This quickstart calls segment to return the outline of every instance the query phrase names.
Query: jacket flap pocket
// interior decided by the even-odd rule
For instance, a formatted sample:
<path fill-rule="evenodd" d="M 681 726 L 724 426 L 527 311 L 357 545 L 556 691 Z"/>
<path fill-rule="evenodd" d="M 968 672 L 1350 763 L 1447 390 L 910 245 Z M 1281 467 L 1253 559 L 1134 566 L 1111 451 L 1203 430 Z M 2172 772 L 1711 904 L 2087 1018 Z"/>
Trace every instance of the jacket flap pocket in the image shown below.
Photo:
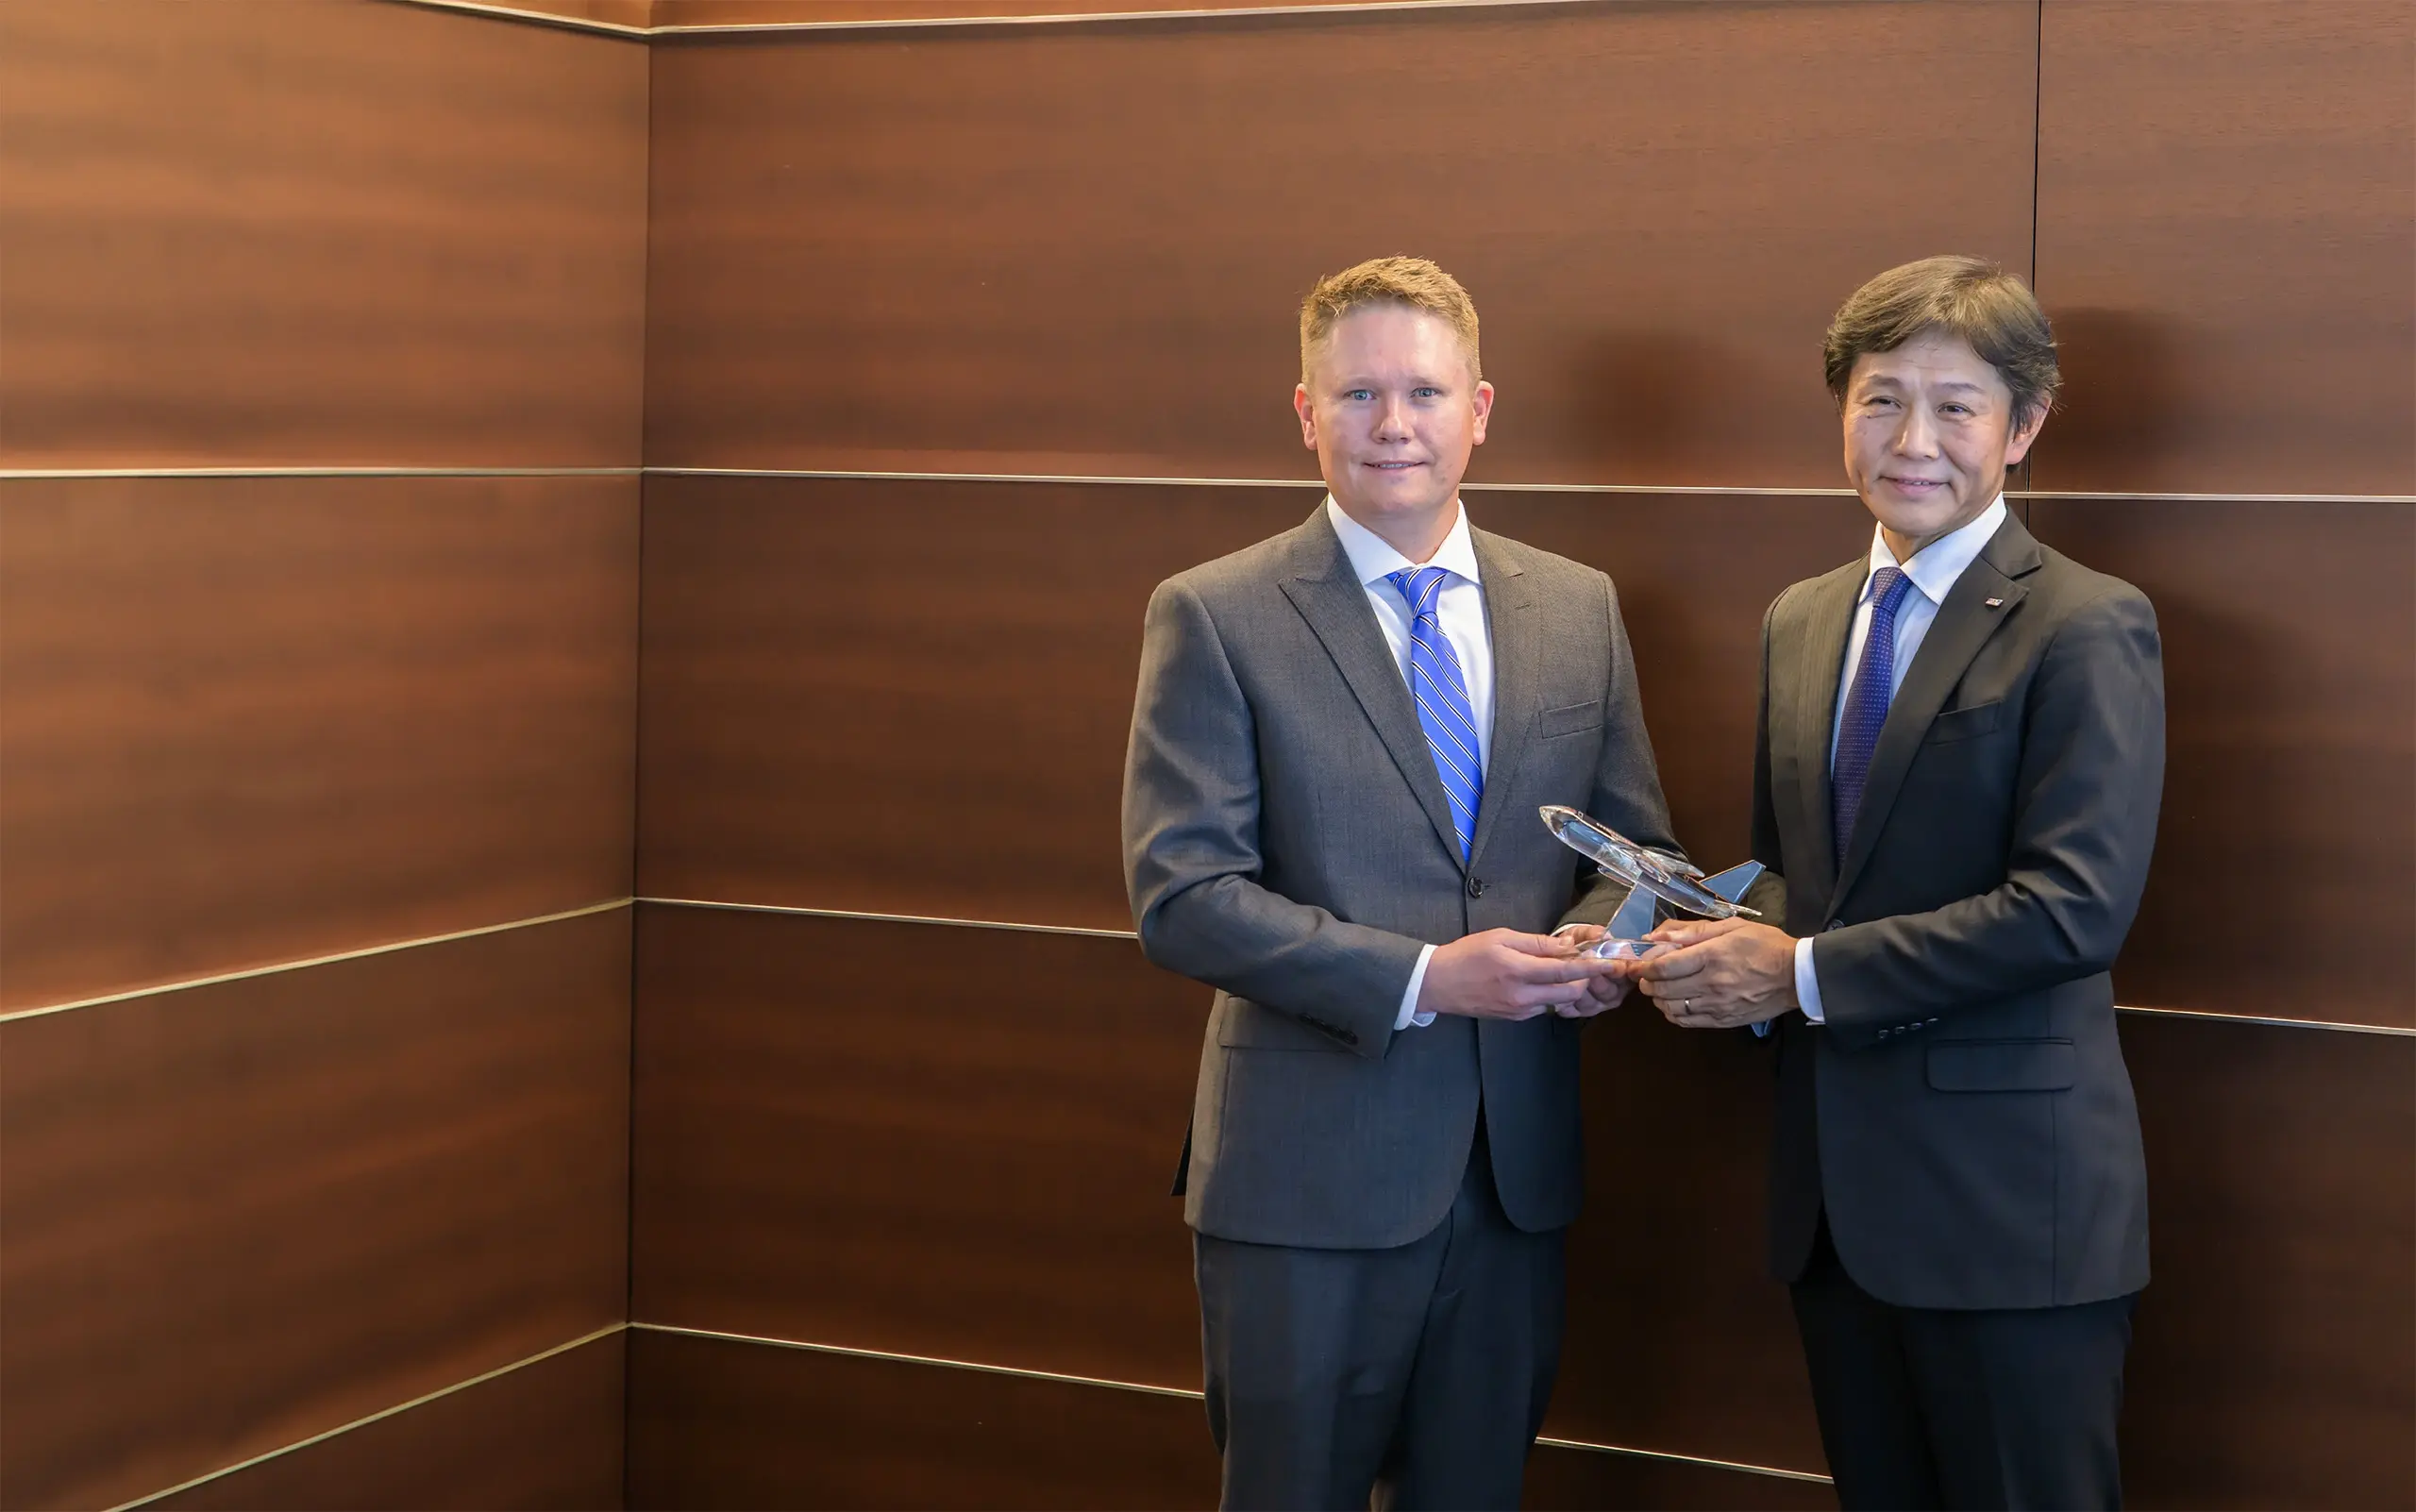
<path fill-rule="evenodd" d="M 1349 1054 L 1349 1049 L 1334 1038 L 1287 1014 L 1230 996 L 1223 1000 L 1216 1038 L 1218 1046 L 1273 1050 L 1325 1051 Z"/>
<path fill-rule="evenodd" d="M 2037 1039 L 1945 1042 L 1928 1046 L 1926 1068 L 1928 1085 L 1935 1090 L 1949 1092 L 2036 1092 L 2067 1090 L 2074 1084 L 2078 1056 L 2070 1038 Z"/>
<path fill-rule="evenodd" d="M 1999 700 L 1944 712 L 1934 717 L 1924 737 L 1926 743 L 1940 744 L 1969 739 L 1991 733 L 1999 729 L 2005 700 Z"/>
<path fill-rule="evenodd" d="M 1590 701 L 1544 710 L 1538 717 L 1535 739 L 1547 739 L 1599 729 L 1603 723 L 1602 707 L 1600 701 Z"/>

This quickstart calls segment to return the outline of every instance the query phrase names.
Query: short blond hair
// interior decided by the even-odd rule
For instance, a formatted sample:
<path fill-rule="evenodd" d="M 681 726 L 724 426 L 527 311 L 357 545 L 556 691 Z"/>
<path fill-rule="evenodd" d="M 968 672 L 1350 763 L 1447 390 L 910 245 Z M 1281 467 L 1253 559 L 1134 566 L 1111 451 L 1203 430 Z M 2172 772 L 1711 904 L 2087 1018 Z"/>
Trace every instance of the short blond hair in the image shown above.
<path fill-rule="evenodd" d="M 1301 382 L 1307 383 L 1316 354 L 1344 317 L 1365 308 L 1390 305 L 1433 315 L 1450 324 L 1464 348 L 1472 381 L 1482 378 L 1479 357 L 1479 319 L 1472 300 L 1460 283 L 1432 260 L 1396 255 L 1370 260 L 1319 278 L 1302 302 L 1300 312 Z"/>

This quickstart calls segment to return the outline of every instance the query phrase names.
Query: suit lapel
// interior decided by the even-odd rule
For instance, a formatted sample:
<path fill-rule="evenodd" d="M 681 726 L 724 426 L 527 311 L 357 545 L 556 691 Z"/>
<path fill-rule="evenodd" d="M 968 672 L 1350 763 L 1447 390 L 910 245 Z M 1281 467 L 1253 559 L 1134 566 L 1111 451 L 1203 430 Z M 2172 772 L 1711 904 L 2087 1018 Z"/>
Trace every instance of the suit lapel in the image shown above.
<path fill-rule="evenodd" d="M 1540 709 L 1542 658 L 1541 629 L 1533 590 L 1520 565 L 1495 536 L 1471 529 L 1471 544 L 1477 556 L 1493 656 L 1494 714 L 1485 787 L 1471 846 L 1471 860 L 1482 853 L 1503 807 L 1511 801 L 1518 770 L 1529 743 L 1526 737 Z"/>
<path fill-rule="evenodd" d="M 1830 750 L 1844 655 L 1868 563 L 1859 561 L 1816 580 L 1808 591 L 1792 646 L 1783 653 L 1774 647 L 1773 661 L 1783 654 L 1794 657 L 1794 675 L 1786 680 L 1796 696 L 1786 704 L 1791 728 L 1772 733 L 1773 749 L 1792 750 L 1797 765 L 1796 800 L 1801 809 L 1798 832 L 1807 836 L 1816 877 L 1825 879 L 1833 872 L 1836 848 L 1831 814 Z M 1805 858 L 1788 856 L 1789 865 Z"/>
<path fill-rule="evenodd" d="M 1860 814 L 1831 898 L 1841 899 L 1870 856 L 1928 728 L 1984 645 L 2008 618 L 2027 591 L 2015 579 L 2036 568 L 2041 560 L 2034 538 L 2011 516 L 1957 580 L 1926 633 L 1889 706 L 1869 767 Z"/>
<path fill-rule="evenodd" d="M 1340 542 L 1326 520 L 1323 504 L 1295 535 L 1291 576 L 1278 584 L 1328 652 L 1453 860 L 1459 857 L 1459 844 L 1445 794 L 1407 687 Z"/>

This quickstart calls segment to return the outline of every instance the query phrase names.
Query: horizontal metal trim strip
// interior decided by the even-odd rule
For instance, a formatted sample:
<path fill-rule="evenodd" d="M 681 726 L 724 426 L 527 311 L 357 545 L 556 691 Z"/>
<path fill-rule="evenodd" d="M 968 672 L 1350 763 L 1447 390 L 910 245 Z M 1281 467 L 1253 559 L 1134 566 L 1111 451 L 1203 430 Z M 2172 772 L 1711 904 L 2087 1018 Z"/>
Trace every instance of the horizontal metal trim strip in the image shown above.
<path fill-rule="evenodd" d="M 403 3 L 425 8 L 462 12 L 495 19 L 599 34 L 643 42 L 653 33 L 651 27 L 554 13 L 480 0 L 399 0 Z"/>
<path fill-rule="evenodd" d="M 489 478 L 641 477 L 645 469 L 635 466 L 588 467 L 444 467 L 308 465 L 310 466 L 0 469 L 0 480 L 51 480 L 150 479 L 349 478 Z"/>
<path fill-rule="evenodd" d="M 1581 0 L 1357 0 L 1353 3 L 1327 5 L 1266 5 L 1233 8 L 1192 8 L 1184 9 L 1056 13 L 1016 16 L 972 16 L 655 25 L 647 29 L 650 36 L 716 35 L 942 27 L 973 27 L 1234 19 L 1531 8 L 1574 4 Z"/>
<path fill-rule="evenodd" d="M 0 1023 L 58 1014 L 180 991 L 299 970 L 559 922 L 631 906 L 633 899 L 620 898 L 563 911 L 438 934 L 401 940 L 343 951 L 141 987 L 92 997 L 0 1013 Z"/>
<path fill-rule="evenodd" d="M 922 1365 L 1065 1384 L 1086 1386 L 1166 1397 L 1203 1400 L 1201 1391 L 1043 1370 L 745 1334 L 632 1320 L 628 1326 L 633 1330 L 879 1361 Z"/>
<path fill-rule="evenodd" d="M 627 1330 L 627 1322 L 617 1322 L 513 1362 L 437 1389 L 336 1427 L 193 1478 L 112 1508 L 109 1512 L 126 1512 L 227 1476 L 413 1409 Z"/>
<path fill-rule="evenodd" d="M 1672 1462 L 1787 1480 L 1827 1485 L 1835 1483 L 1830 1475 L 1698 1455 L 1543 1436 L 1539 1436 L 1536 1441 L 1539 1445 Z"/>
<path fill-rule="evenodd" d="M 1205 1400 L 1202 1391 L 1037 1369 L 667 1324 L 632 1320 L 628 1326 L 633 1331 L 740 1343 L 882 1362 L 912 1364 L 1063 1384 L 1076 1385 L 1194 1401 Z M 1685 1463 L 1777 1478 L 1831 1484 L 1827 1475 L 1681 1453 L 1588 1441 L 1545 1436 L 1537 1442 L 1563 1448 Z"/>
<path fill-rule="evenodd" d="M 689 477 L 710 478 L 1242 488 L 1323 489 L 1321 479 L 1226 477 L 1144 476 L 674 466 L 442 467 L 311 465 L 308 466 L 0 469 L 0 480 L 66 480 L 92 479 Z M 1468 492 L 1740 496 L 1854 496 L 1854 491 L 1844 487 L 1627 483 L 1469 481 L 1462 485 Z M 2064 500 L 2379 504 L 2416 505 L 2416 495 L 2134 492 L 2080 490 L 2076 491 L 2007 491 L 2005 497 L 2020 501 Z"/>
<path fill-rule="evenodd" d="M 648 465 L 642 470 L 648 477 L 709 477 L 883 481 L 912 481 L 1290 488 L 1323 489 L 1320 479 L 1237 478 L 715 467 Z M 1637 483 L 1468 481 L 1461 486 L 1468 492 L 1748 496 L 1855 497 L 1852 488 L 1824 486 L 1728 485 Z M 2131 500 L 2141 501 L 2416 504 L 2416 495 L 2211 493 L 2152 493 L 2107 491 L 2008 491 L 2005 496 L 2013 500 Z"/>
<path fill-rule="evenodd" d="M 1082 927 L 742 902 L 724 900 L 640 896 L 632 901 L 664 906 L 967 928 L 1014 931 L 1132 940 L 1138 940 L 1136 932 Z M 2416 1037 L 2416 1028 L 2342 1021 L 2240 1015 L 2207 1011 L 2117 1004 L 2117 1013 L 2173 1016 L 2218 1022 Z"/>
<path fill-rule="evenodd" d="M 1138 941 L 1136 932 L 1082 927 L 975 919 L 691 899 L 641 896 L 631 901 L 661 906 L 780 915 L 1049 933 Z"/>
<path fill-rule="evenodd" d="M 2356 1022 L 2230 1014 L 2208 1011 L 2134 1005 L 2117 1005 L 2117 1013 L 2181 1017 L 2192 1019 L 2301 1029 L 2315 1029 L 2391 1036 L 2416 1037 L 2416 1028 Z"/>

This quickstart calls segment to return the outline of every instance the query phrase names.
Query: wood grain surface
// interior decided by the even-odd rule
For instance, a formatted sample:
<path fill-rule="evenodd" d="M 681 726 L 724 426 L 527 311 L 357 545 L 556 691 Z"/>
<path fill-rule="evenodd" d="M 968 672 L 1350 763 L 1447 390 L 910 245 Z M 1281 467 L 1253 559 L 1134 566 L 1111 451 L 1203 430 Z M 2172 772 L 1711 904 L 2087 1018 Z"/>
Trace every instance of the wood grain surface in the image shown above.
<path fill-rule="evenodd" d="M 633 1318 L 649 1321 L 1179 1386 L 1199 1384 L 1189 1234 L 1169 1190 L 1188 1119 L 1207 990 L 1150 968 L 1131 940 L 639 905 Z"/>
<path fill-rule="evenodd" d="M 0 1023 L 0 1505 L 113 1505 L 287 1445 L 623 1319 L 627 1292 L 629 920 L 622 911 L 401 952 Z"/>
<path fill-rule="evenodd" d="M 210 6 L 162 0 L 10 0 L 0 11 L 0 317 L 9 354 L 0 365 L 0 463 L 23 468 L 230 465 L 625 465 L 639 461 L 646 224 L 647 56 L 638 42 L 366 0 L 255 0 Z"/>
<path fill-rule="evenodd" d="M 2410 596 L 2410 562 L 2416 562 L 2416 509 L 2385 503 L 2042 499 L 2030 508 L 2036 532 L 2043 542 L 2141 587 L 2155 604 L 2164 643 L 2169 750 L 2165 797 L 2148 894 L 2115 972 L 2120 1000 L 2130 1004 L 2416 1027 L 2416 937 L 2385 922 L 2416 913 L 2416 595 Z"/>
<path fill-rule="evenodd" d="M 510 1508 L 590 1512 L 624 1504 L 625 1336 L 615 1333 L 437 1400 L 149 1504 L 163 1508 L 221 1509 L 225 1512 L 415 1512 Z"/>
<path fill-rule="evenodd" d="M 2055 322 L 2069 381 L 2067 412 L 2043 433 L 2032 473 L 2036 487 L 2071 491 L 2416 494 L 2416 7 L 2366 0 L 2227 0 L 2210 5 L 2157 0 L 2047 0 L 2042 12 L 2037 243 L 2038 290 Z"/>
<path fill-rule="evenodd" d="M 22 1007 L 543 915 L 629 894 L 631 861 L 638 527 L 634 479 L 100 479 L 0 482 L 0 842 L 8 855 L 8 884 L 0 894 L 0 1005 Z"/>
<path fill-rule="evenodd" d="M 850 1509 L 971 1507 L 1062 1512 L 1065 1509 L 1185 1508 L 1215 1504 L 1219 1466 L 1199 1399 L 632 1329 L 630 1333 L 629 1507 L 639 1509 Z"/>
<path fill-rule="evenodd" d="M 649 464 L 1252 478 L 1313 476 L 1286 402 L 1298 371 L 1297 306 L 1316 277 L 1375 255 L 1430 255 L 1463 279 L 1484 317 L 1485 370 L 1501 395 L 1483 476 L 1495 479 L 1820 486 L 1836 477 L 1836 422 L 1820 378 L 1820 335 L 1838 302 L 1870 275 L 1910 257 L 1962 249 L 2028 266 L 2037 9 L 2023 0 L 1903 5 L 1570 5 L 1266 18 L 657 39 L 646 454 Z M 1890 141 L 1885 177 L 1921 186 L 1873 208 L 1869 125 L 1840 102 L 1836 83 L 1882 59 L 1955 109 Z"/>

